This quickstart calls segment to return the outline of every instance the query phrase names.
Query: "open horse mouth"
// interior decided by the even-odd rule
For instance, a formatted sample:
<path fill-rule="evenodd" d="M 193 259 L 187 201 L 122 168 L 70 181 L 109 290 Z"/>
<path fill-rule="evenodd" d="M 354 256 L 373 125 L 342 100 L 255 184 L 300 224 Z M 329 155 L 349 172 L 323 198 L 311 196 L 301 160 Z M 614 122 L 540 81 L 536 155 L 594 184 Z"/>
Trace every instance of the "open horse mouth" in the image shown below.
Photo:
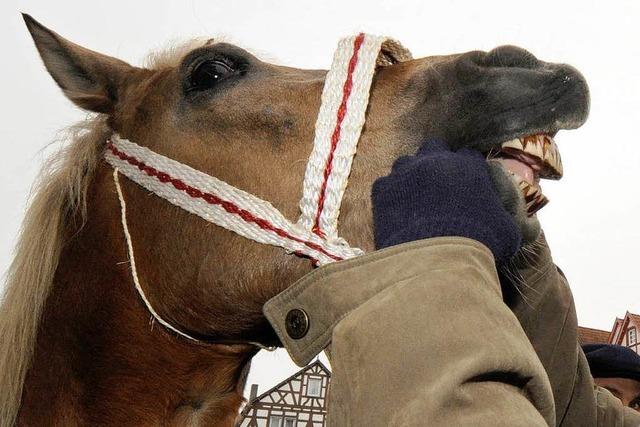
<path fill-rule="evenodd" d="M 432 133 L 443 136 L 454 149 L 465 147 L 475 148 L 486 156 L 488 160 L 498 160 L 515 178 L 524 195 L 528 215 L 532 216 L 549 202 L 540 188 L 540 180 L 545 179 L 559 180 L 563 174 L 563 167 L 559 151 L 554 139 L 558 131 L 578 128 L 586 121 L 589 111 L 590 97 L 587 83 L 579 71 L 569 65 L 544 62 L 526 50 L 513 46 L 500 46 L 488 52 L 475 51 L 464 54 L 454 60 L 451 72 L 456 78 L 453 83 L 449 82 L 445 85 L 440 82 L 429 87 L 428 93 L 435 93 L 447 102 L 450 115 L 446 128 Z M 446 75 L 448 63 L 439 63 L 441 69 L 440 76 Z M 426 117 L 434 114 L 434 110 L 425 110 Z"/>
<path fill-rule="evenodd" d="M 488 155 L 488 159 L 497 159 L 519 182 L 519 186 L 524 195 L 528 217 L 532 216 L 546 205 L 549 200 L 542 192 L 539 180 L 544 179 L 558 180 L 562 178 L 563 172 L 562 160 L 557 146 L 551 134 L 535 134 L 528 136 L 515 138 L 501 144 L 499 148 L 491 150 Z"/>

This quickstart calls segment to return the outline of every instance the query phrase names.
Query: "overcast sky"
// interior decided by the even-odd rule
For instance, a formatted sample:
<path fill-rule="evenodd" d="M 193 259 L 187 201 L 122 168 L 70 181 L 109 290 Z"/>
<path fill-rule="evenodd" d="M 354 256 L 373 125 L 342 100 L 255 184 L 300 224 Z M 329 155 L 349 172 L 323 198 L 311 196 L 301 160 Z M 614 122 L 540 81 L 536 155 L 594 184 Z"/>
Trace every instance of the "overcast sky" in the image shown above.
<path fill-rule="evenodd" d="M 196 36 L 224 36 L 233 41 L 279 63 L 304 68 L 328 68 L 336 41 L 342 36 L 361 31 L 392 36 L 411 49 L 415 57 L 488 49 L 511 43 L 526 48 L 543 60 L 571 63 L 584 74 L 591 87 L 592 105 L 590 120 L 579 130 L 559 133 L 556 138 L 564 160 L 565 178 L 557 183 L 544 182 L 544 192 L 552 201 L 539 215 L 556 259 L 571 282 L 581 325 L 609 330 L 616 316 L 623 316 L 626 310 L 640 313 L 640 279 L 638 275 L 640 230 L 638 225 L 640 202 L 640 139 L 636 127 L 640 122 L 640 0 L 619 1 L 427 1 L 366 1 L 326 0 L 311 2 L 300 0 L 240 1 L 196 0 L 177 1 L 159 0 L 149 1 L 25 1 L 3 0 L 0 4 L 0 41 L 4 58 L 0 71 L 0 134 L 2 149 L 0 160 L 0 270 L 6 271 L 30 186 L 45 154 L 42 149 L 66 126 L 86 116 L 70 104 L 47 75 L 18 12 L 28 12 L 49 27 L 82 45 L 138 65 L 148 52 L 170 42 Z M 256 358 L 249 382 L 260 382 L 262 392 L 296 369 L 284 351 L 267 354 L 263 351 Z"/>

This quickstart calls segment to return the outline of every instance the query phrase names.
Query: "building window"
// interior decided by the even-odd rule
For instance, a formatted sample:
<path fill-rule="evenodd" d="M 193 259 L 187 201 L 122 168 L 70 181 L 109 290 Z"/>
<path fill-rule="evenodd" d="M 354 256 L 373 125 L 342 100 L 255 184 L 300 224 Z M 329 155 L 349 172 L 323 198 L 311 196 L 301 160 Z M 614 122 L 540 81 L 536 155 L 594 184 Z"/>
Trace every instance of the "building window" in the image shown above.
<path fill-rule="evenodd" d="M 635 327 L 628 330 L 628 344 L 629 346 L 636 345 L 637 343 L 637 332 Z"/>
<path fill-rule="evenodd" d="M 296 423 L 296 418 L 292 417 L 284 417 L 280 415 L 271 415 L 269 418 L 269 427 L 295 427 Z"/>
<path fill-rule="evenodd" d="M 310 378 L 308 379 L 307 390 L 307 396 L 314 397 L 320 397 L 321 395 L 322 379 L 320 378 Z"/>
<path fill-rule="evenodd" d="M 283 419 L 282 416 L 271 415 L 269 419 L 269 427 L 282 427 L 282 423 Z"/>

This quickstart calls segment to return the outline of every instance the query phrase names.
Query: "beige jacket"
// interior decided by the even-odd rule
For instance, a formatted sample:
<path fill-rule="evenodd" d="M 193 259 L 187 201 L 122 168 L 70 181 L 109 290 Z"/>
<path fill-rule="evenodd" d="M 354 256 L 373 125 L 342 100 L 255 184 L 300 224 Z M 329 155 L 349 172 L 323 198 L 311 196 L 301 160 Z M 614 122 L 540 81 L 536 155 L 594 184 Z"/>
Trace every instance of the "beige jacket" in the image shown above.
<path fill-rule="evenodd" d="M 328 406 L 328 423 L 332 426 L 630 426 L 640 425 L 640 418 L 626 413 L 616 399 L 604 391 L 594 392 L 583 356 L 577 346 L 573 303 L 566 284 L 551 262 L 548 250 L 535 259 L 536 264 L 522 270 L 524 278 L 544 291 L 527 305 L 515 296 L 504 301 L 492 254 L 482 244 L 465 238 L 443 237 L 404 244 L 315 270 L 266 304 L 264 311 L 294 361 L 302 366 L 330 344 L 333 374 Z"/>

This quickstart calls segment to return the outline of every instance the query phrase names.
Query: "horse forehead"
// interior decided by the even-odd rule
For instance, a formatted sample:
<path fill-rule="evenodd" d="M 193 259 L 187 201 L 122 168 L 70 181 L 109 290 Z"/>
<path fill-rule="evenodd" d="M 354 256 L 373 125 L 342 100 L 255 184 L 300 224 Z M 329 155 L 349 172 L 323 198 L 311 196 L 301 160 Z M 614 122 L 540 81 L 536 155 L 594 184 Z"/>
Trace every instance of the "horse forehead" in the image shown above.
<path fill-rule="evenodd" d="M 188 40 L 172 44 L 162 49 L 153 51 L 148 54 L 144 62 L 144 67 L 149 69 L 158 70 L 177 67 L 188 54 L 198 48 L 216 43 L 213 38 L 194 38 Z"/>

